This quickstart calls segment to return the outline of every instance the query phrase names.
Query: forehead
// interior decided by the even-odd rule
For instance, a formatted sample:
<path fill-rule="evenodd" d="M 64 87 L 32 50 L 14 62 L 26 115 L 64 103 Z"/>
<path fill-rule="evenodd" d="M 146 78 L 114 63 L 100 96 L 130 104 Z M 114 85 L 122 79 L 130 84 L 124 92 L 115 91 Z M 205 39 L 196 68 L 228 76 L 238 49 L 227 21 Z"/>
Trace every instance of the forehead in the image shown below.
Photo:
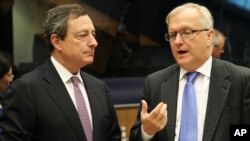
<path fill-rule="evenodd" d="M 91 30 L 91 31 L 95 29 L 92 21 L 88 15 L 82 15 L 84 16 L 80 16 L 76 18 L 69 18 L 68 23 L 68 29 L 69 33 L 71 31 L 86 30 Z"/>
<path fill-rule="evenodd" d="M 194 9 L 188 10 L 187 9 L 185 10 L 179 11 L 173 14 L 169 19 L 168 28 L 170 31 L 175 30 L 179 30 L 185 28 L 192 28 L 196 29 L 197 28 L 201 28 L 201 22 L 200 18 L 201 18 L 199 13 L 198 11 Z"/>

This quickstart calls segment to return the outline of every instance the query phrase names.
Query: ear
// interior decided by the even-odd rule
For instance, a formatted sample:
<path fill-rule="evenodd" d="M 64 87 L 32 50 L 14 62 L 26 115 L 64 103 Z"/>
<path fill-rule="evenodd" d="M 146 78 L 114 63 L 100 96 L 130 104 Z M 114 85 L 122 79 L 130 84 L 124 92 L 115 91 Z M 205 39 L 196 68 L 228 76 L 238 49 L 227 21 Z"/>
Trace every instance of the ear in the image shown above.
<path fill-rule="evenodd" d="M 56 35 L 58 34 L 52 34 L 50 37 L 51 42 L 55 49 L 61 51 L 62 49 L 61 43 L 61 39 Z"/>
<path fill-rule="evenodd" d="M 214 37 L 215 35 L 215 31 L 213 29 L 209 29 L 207 33 L 208 41 L 207 39 L 208 43 L 207 41 L 207 46 L 213 46 Z"/>

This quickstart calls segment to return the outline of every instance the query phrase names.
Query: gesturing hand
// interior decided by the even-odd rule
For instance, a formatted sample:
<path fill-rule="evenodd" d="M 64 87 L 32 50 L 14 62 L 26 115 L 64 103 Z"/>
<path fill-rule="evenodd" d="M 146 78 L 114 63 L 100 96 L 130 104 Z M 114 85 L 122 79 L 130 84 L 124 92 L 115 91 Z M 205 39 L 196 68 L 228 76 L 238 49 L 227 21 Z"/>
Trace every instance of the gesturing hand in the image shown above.
<path fill-rule="evenodd" d="M 167 104 L 161 102 L 149 113 L 147 112 L 148 106 L 145 100 L 142 100 L 142 104 L 141 117 L 142 127 L 145 132 L 150 135 L 153 135 L 157 133 L 157 132 L 161 130 L 166 126 L 167 122 Z"/>

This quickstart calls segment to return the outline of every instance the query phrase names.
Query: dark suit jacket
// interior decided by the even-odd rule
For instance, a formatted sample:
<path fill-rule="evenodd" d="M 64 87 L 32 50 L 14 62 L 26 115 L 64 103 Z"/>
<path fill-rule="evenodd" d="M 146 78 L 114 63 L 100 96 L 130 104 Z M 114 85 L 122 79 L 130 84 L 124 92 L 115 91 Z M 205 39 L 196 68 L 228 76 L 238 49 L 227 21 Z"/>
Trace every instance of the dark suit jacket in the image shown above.
<path fill-rule="evenodd" d="M 250 124 L 250 69 L 238 66 L 221 60 L 213 59 L 211 74 L 209 91 L 207 107 L 204 128 L 203 137 L 203 141 L 229 141 L 230 133 L 230 124 Z M 175 126 L 176 120 L 178 88 L 180 67 L 176 64 L 164 69 L 150 75 L 146 78 L 145 83 L 144 94 L 143 99 L 145 99 L 149 105 L 149 112 L 161 101 L 167 103 L 168 119 L 166 127 L 161 131 L 156 134 L 152 140 L 155 141 L 174 141 L 175 135 Z M 141 141 L 141 132 L 140 113 L 139 109 L 137 120 L 131 130 L 130 141 Z"/>
<path fill-rule="evenodd" d="M 4 101 L 4 105 L 6 108 L 6 112 L 2 120 L 0 120 L 0 124 L 4 127 L 6 132 L 0 136 L 0 141 L 86 141 L 85 135 L 76 109 L 62 81 L 50 60 L 48 60 L 45 64 L 41 66 L 17 80 L 13 83 L 5 96 L 3 97 Z M 94 141 L 120 141 L 121 135 L 116 114 L 113 105 L 109 96 L 109 91 L 105 83 L 81 71 L 82 80 L 84 81 L 90 104 L 92 114 L 93 128 L 93 136 Z"/>

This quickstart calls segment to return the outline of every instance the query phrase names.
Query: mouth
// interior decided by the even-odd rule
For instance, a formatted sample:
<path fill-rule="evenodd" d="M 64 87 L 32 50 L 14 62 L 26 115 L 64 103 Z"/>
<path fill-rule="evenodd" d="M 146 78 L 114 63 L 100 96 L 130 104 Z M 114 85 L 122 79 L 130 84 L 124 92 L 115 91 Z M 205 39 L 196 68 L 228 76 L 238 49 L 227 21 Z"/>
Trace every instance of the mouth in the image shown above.
<path fill-rule="evenodd" d="M 176 52 L 180 55 L 182 55 L 188 53 L 188 51 L 182 50 Z"/>
<path fill-rule="evenodd" d="M 84 52 L 84 54 L 89 55 L 94 55 L 94 52 Z"/>

